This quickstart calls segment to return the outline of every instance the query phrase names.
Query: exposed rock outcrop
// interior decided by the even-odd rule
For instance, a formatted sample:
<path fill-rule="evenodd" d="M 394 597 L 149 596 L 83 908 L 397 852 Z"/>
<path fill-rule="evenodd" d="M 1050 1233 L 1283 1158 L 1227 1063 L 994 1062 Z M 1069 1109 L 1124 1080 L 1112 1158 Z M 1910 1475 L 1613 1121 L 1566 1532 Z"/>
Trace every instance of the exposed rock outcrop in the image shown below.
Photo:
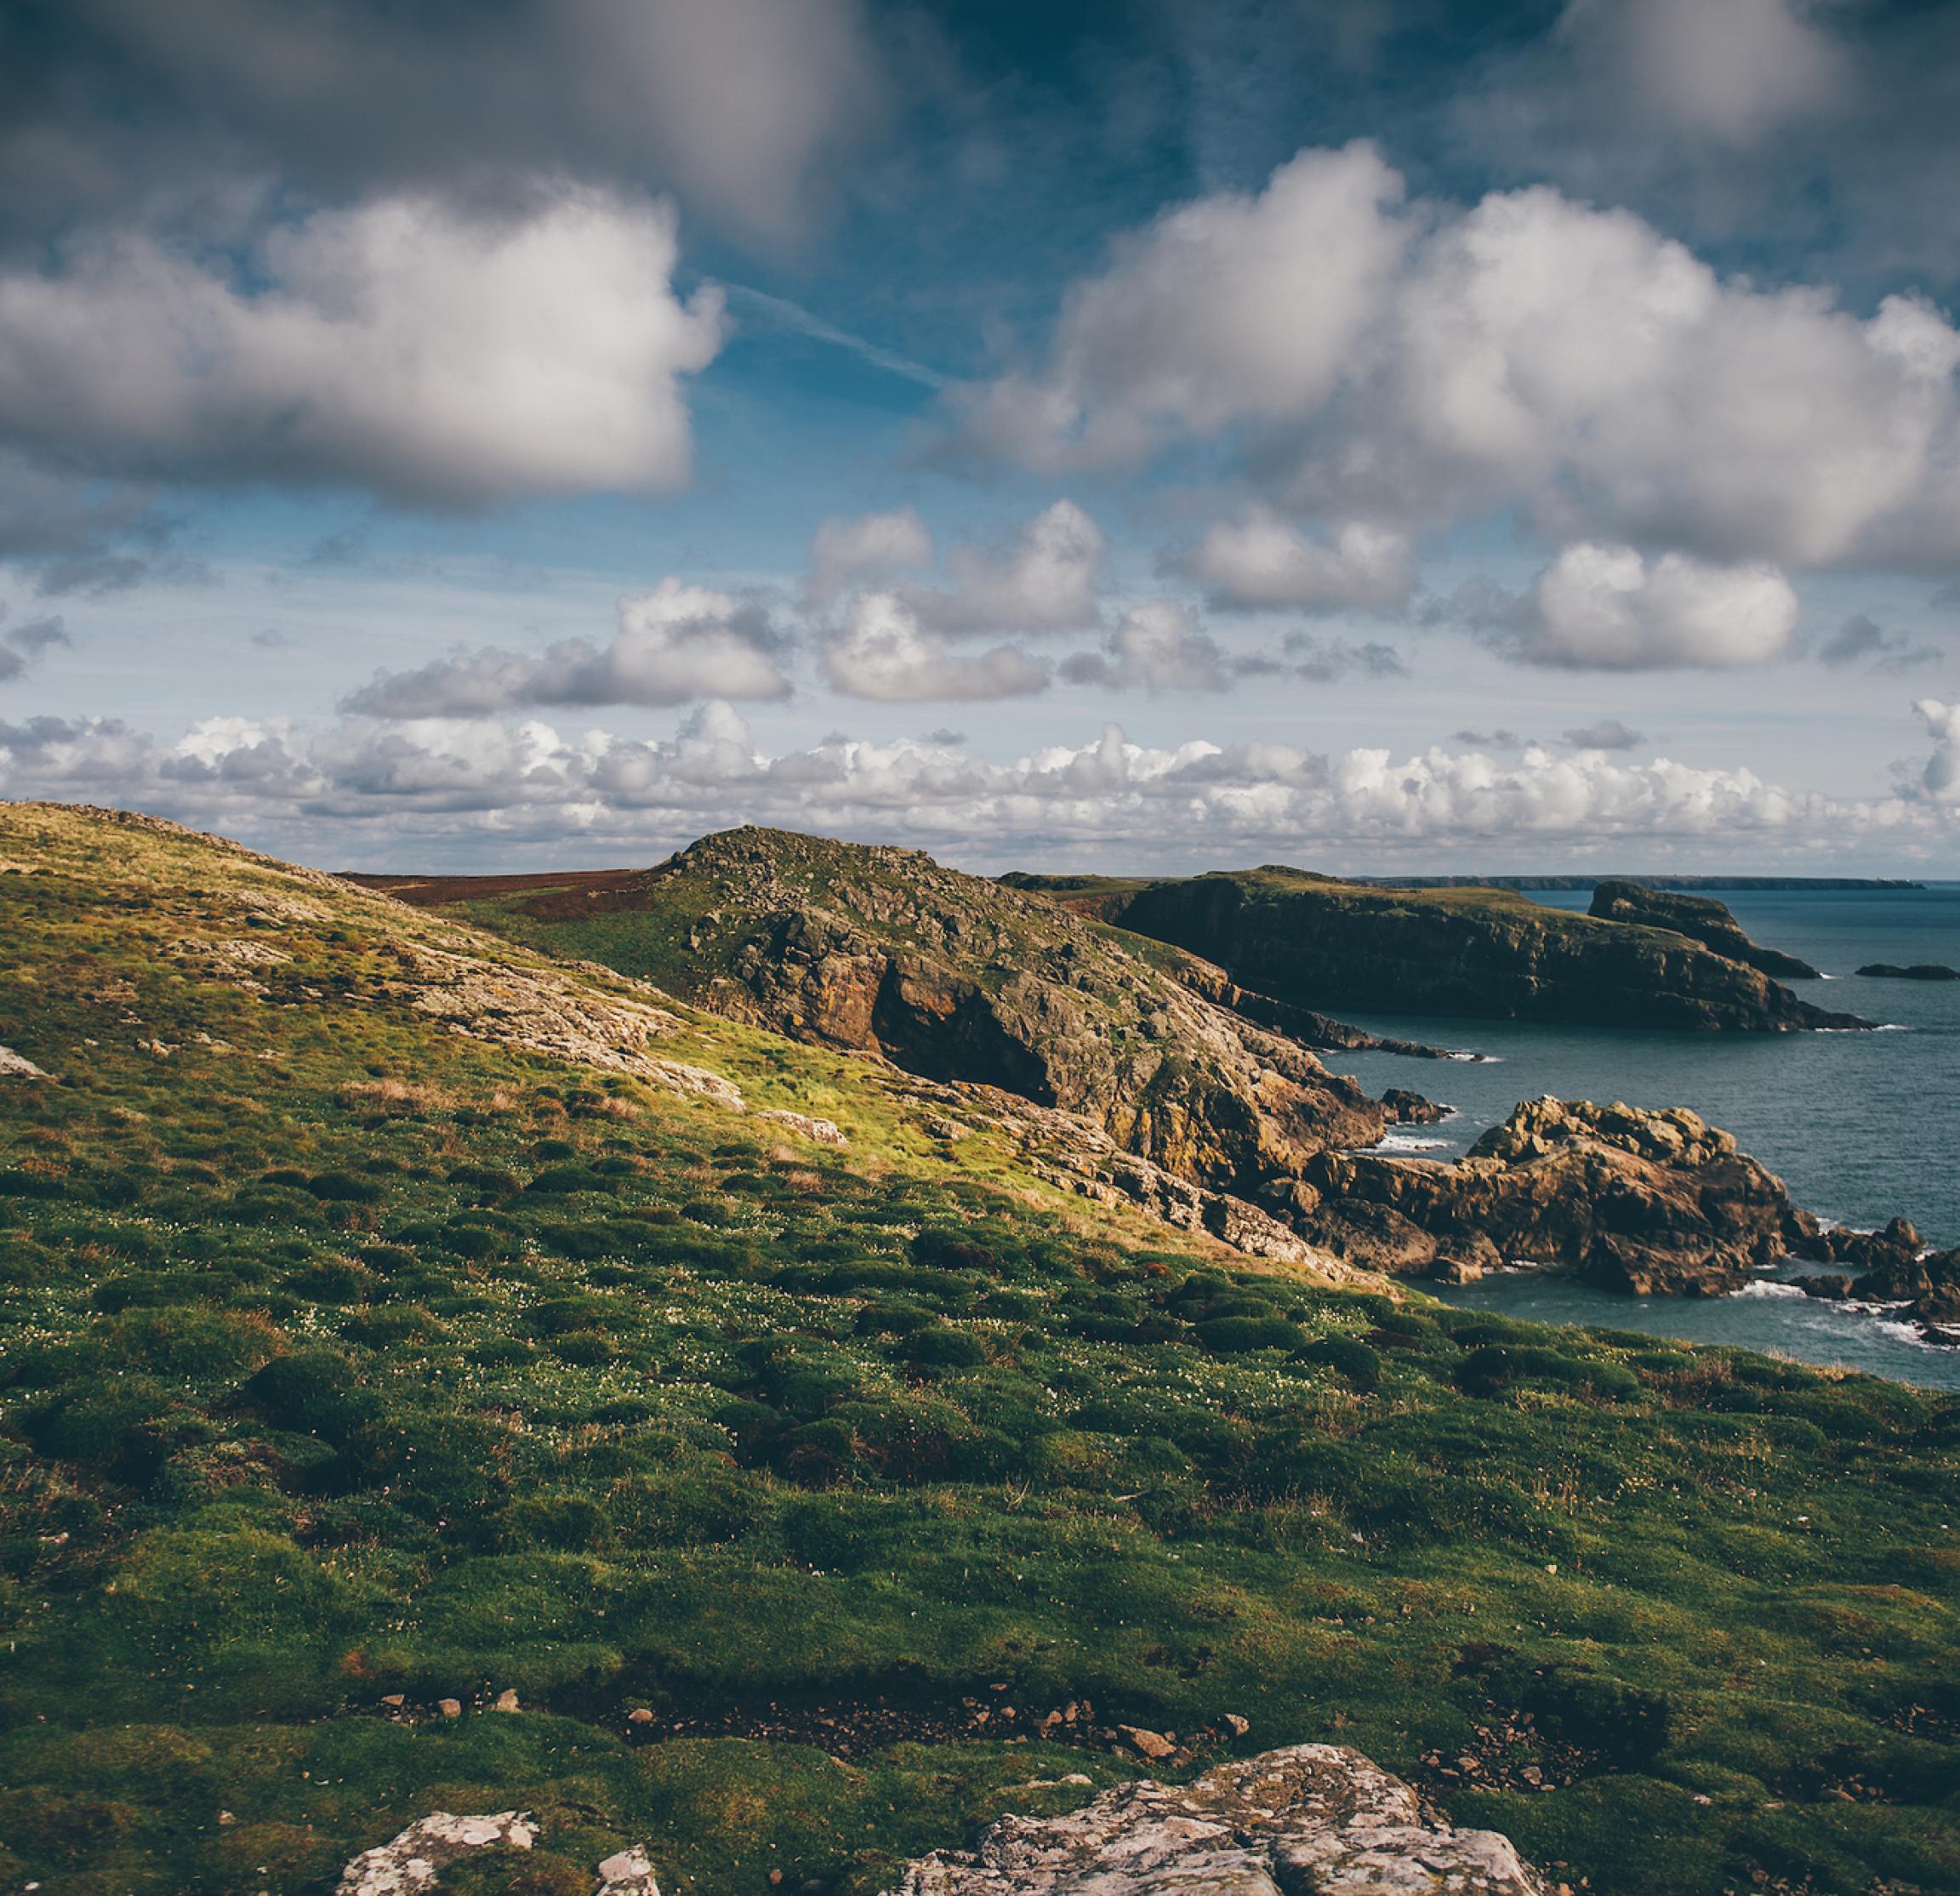
<path fill-rule="evenodd" d="M 1658 889 L 1635 882 L 1615 880 L 1600 882 L 1595 888 L 1587 914 L 1595 919 L 1619 921 L 1668 931 L 1700 942 L 1719 954 L 1778 979 L 1817 979 L 1820 971 L 1799 958 L 1754 942 L 1741 928 L 1724 903 L 1710 897 Z"/>
<path fill-rule="evenodd" d="M 33 1079 L 48 1077 L 43 1070 L 30 1060 L 9 1048 L 0 1046 L 0 1078 Z"/>
<path fill-rule="evenodd" d="M 1194 971 L 1182 955 L 1121 937 L 1040 900 L 944 868 L 920 854 L 747 827 L 705 838 L 652 870 L 538 894 L 525 905 L 529 921 L 545 925 L 625 914 L 651 917 L 618 965 L 701 1006 L 823 1045 L 873 1052 L 925 1079 L 986 1085 L 1092 1119 L 1124 1149 L 1204 1188 L 1243 1194 L 1329 1147 L 1374 1143 L 1390 1116 L 1354 1082 L 1330 1073 L 1304 1045 L 1206 994 L 1232 988 L 1218 970 Z"/>
<path fill-rule="evenodd" d="M 1109 1790 L 1069 1815 L 1048 1818 L 1004 1817 L 988 1828 L 971 1853 L 936 1853 L 907 1866 L 894 1896 L 1091 1896 L 1093 1892 L 1125 1892 L 1126 1896 L 1544 1896 L 1549 1886 L 1499 1832 L 1454 1829 L 1427 1819 L 1410 1788 L 1350 1749 L 1308 1744 L 1218 1766 L 1184 1787 L 1144 1780 Z"/>
<path fill-rule="evenodd" d="M 1818 1235 L 1816 1221 L 1792 1204 L 1780 1180 L 1691 1112 L 1543 1100 L 1523 1104 L 1455 1164 L 1366 1153 L 1324 1155 L 1308 1166 L 1304 1182 L 1319 1195 L 1310 1207 L 1293 1191 L 1294 1221 L 1313 1238 L 1353 1264 L 1397 1273 L 1428 1272 L 1460 1281 L 1503 1260 L 1570 1264 L 1600 1286 L 1643 1295 L 1705 1295 L 1729 1290 Z"/>
<path fill-rule="evenodd" d="M 1701 1030 L 1763 1031 L 1869 1027 L 1869 1022 L 1812 1006 L 1758 970 L 1671 930 L 1574 914 L 1497 888 L 1421 890 L 1348 885 L 1296 869 L 1274 867 L 1151 883 L 1059 879 L 1053 897 L 1067 906 L 1217 962 L 1237 983 L 1291 1005 Z M 1022 877 L 1022 886 L 1040 887 L 1043 879 Z"/>

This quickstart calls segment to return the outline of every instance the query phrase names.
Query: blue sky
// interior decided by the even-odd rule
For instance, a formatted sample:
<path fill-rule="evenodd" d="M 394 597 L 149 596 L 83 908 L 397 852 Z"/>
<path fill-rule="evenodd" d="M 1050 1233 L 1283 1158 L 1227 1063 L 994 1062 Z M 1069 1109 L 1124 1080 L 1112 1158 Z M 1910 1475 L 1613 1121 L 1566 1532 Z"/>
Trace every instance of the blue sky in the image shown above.
<path fill-rule="evenodd" d="M 1960 179 L 1960 9 L 1832 0 L 918 6 L 844 0 L 513 0 L 494 9 L 188 0 L 165 21 L 131 0 L 9 9 L 0 55 L 0 794 L 129 804 L 326 865 L 487 867 L 643 860 L 740 819 L 916 844 L 958 863 L 1188 868 L 1276 859 L 1345 869 L 1712 867 L 1953 874 L 1960 779 L 1960 252 L 1946 209 Z"/>

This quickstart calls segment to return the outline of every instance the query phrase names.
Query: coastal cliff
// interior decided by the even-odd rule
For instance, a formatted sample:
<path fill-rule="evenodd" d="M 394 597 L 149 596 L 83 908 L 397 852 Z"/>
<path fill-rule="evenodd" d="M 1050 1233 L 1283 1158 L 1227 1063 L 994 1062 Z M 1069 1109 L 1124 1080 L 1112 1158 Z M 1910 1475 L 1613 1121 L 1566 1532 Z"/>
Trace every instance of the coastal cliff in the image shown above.
<path fill-rule="evenodd" d="M 1249 987 L 1295 1005 L 1673 1029 L 1769 1032 L 1869 1027 L 1869 1022 L 1808 1004 L 1761 971 L 1672 929 L 1570 914 L 1496 888 L 1416 890 L 1359 886 L 1284 867 L 1157 881 L 1011 876 L 1010 885 L 1211 959 Z"/>
<path fill-rule="evenodd" d="M 1628 880 L 1604 880 L 1597 885 L 1587 913 L 1591 917 L 1671 931 L 1700 942 L 1719 954 L 1779 980 L 1820 978 L 1818 970 L 1799 958 L 1754 942 L 1741 927 L 1726 905 L 1713 897 L 1661 890 Z"/>

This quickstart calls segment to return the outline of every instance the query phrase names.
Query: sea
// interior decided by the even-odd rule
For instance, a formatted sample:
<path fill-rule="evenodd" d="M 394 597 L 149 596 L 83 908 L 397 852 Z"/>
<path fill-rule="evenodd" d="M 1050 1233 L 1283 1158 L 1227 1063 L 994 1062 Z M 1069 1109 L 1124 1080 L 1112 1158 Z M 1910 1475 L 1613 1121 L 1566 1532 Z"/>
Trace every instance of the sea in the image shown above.
<path fill-rule="evenodd" d="M 1827 977 L 1789 984 L 1815 1004 L 1877 1022 L 1880 1030 L 1767 1034 L 1677 1033 L 1386 1014 L 1345 1014 L 1356 1026 L 1484 1057 L 1441 1065 L 1371 1052 L 1325 1056 L 1374 1090 L 1410 1086 L 1456 1109 L 1439 1125 L 1395 1130 L 1382 1149 L 1457 1157 L 1519 1101 L 1542 1096 L 1693 1109 L 1782 1176 L 1794 1200 L 1827 1221 L 1868 1230 L 1902 1214 L 1940 1249 L 1960 1245 L 1960 983 L 1859 977 L 1854 971 L 1870 963 L 1960 965 L 1960 881 L 1903 889 L 1695 889 L 1724 902 L 1752 939 L 1800 956 Z M 1450 1303 L 1547 1323 L 1590 1324 L 1749 1347 L 1929 1386 L 1960 1390 L 1960 1349 L 1933 1345 L 1882 1310 L 1810 1300 L 1775 1270 L 1727 1298 L 1640 1299 L 1592 1289 L 1554 1269 L 1495 1273 L 1475 1285 L 1436 1289 Z M 1530 899 L 1583 913 L 1590 891 L 1531 891 Z"/>

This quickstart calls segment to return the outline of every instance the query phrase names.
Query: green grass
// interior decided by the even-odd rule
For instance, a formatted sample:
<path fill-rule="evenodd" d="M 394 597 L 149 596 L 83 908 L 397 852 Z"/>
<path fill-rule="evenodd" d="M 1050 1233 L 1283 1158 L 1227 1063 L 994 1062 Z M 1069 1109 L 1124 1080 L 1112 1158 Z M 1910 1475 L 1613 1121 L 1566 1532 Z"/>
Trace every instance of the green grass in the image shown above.
<path fill-rule="evenodd" d="M 413 1009 L 388 950 L 394 935 L 521 962 L 523 952 L 169 834 L 19 807 L 1 813 L 0 1033 L 55 1077 L 0 1090 L 0 1876 L 55 1892 L 326 1891 L 344 1860 L 433 1808 L 536 1809 L 546 1848 L 458 1887 L 578 1890 L 600 1854 L 642 1839 L 681 1896 L 879 1888 L 903 1856 L 961 1842 L 999 1811 L 1063 1809 L 1090 1791 L 1028 1780 L 1134 1776 L 1133 1761 L 971 1726 L 966 1700 L 1219 1735 L 1228 1711 L 1251 1721 L 1241 1751 L 1309 1739 L 1348 1741 L 1596 1892 L 1716 1893 L 1765 1876 L 1823 1892 L 1960 1888 L 1958 1403 L 1934 1393 L 1639 1336 L 1552 1330 L 1316 1286 L 1054 1193 L 983 1130 L 948 1158 L 869 1068 L 691 1014 L 661 1051 L 726 1073 L 755 1101 L 838 1118 L 853 1142 L 840 1153 L 706 1103 L 454 1034 Z M 1508 1718 L 1561 1788 L 1482 1790 L 1438 1773 Z M 261 937 L 289 956 L 245 991 L 175 944 Z M 859 1747 L 831 1737 L 884 1703 L 918 1734 Z M 707 1729 L 634 1743 L 633 1707 Z"/>

